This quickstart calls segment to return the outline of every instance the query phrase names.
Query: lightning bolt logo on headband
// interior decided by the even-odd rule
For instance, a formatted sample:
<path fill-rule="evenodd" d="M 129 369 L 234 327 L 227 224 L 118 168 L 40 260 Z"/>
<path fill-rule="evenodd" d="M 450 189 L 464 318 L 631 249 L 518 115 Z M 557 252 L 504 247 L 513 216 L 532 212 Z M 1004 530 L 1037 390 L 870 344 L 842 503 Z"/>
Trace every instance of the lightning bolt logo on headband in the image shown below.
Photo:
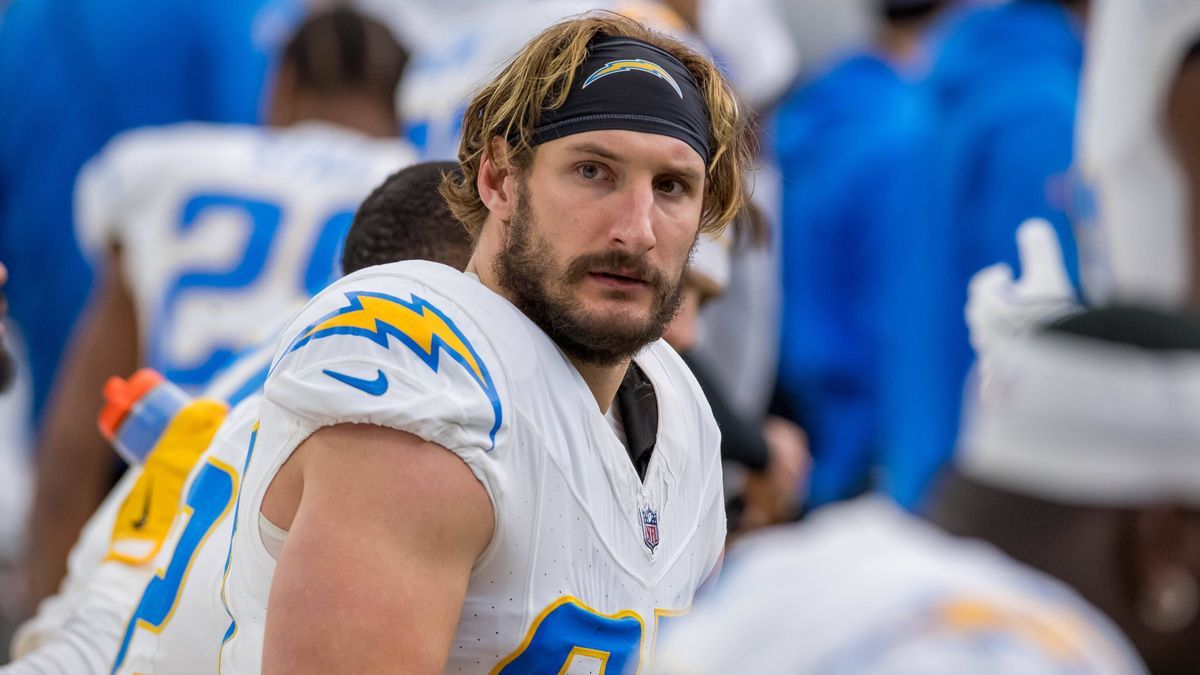
<path fill-rule="evenodd" d="M 491 404 L 495 417 L 490 436 L 492 444 L 503 419 L 499 394 L 486 366 L 469 341 L 451 319 L 423 298 L 412 294 L 409 302 L 382 293 L 348 292 L 345 296 L 350 303 L 305 328 L 287 349 L 285 355 L 299 349 L 313 340 L 336 335 L 352 335 L 366 338 L 385 348 L 390 348 L 389 336 L 408 348 L 435 372 L 439 371 L 440 355 L 444 354 L 462 366 L 481 389 Z"/>
<path fill-rule="evenodd" d="M 623 59 L 609 62 L 591 74 L 584 82 L 581 89 L 585 89 L 590 85 L 600 79 L 613 74 L 625 72 L 644 72 L 655 76 L 667 82 L 682 100 L 682 92 L 679 86 L 667 71 L 657 64 L 643 59 Z"/>

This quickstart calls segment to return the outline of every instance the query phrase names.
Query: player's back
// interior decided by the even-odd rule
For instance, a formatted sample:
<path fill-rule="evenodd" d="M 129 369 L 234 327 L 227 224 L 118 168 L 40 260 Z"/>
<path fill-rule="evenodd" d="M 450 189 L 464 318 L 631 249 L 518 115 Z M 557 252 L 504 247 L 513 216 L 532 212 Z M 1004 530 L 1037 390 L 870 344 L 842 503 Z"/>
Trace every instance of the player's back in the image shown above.
<path fill-rule="evenodd" d="M 869 497 L 825 508 L 798 526 L 776 529 L 748 541 L 730 556 L 718 591 L 671 634 L 657 674 L 746 672 L 765 673 L 1144 673 L 1135 652 L 1112 623 L 1065 584 L 1010 559 L 986 543 L 956 539 L 911 516 L 881 497 Z"/>
<path fill-rule="evenodd" d="M 191 123 L 131 131 L 117 138 L 83 169 L 77 188 L 77 210 L 81 241 L 93 252 L 104 256 L 109 245 L 120 246 L 121 275 L 134 300 L 144 362 L 177 384 L 194 389 L 204 384 L 242 348 L 264 337 L 264 320 L 296 308 L 335 277 L 339 247 L 361 200 L 389 174 L 414 161 L 414 153 L 400 141 L 370 138 L 348 129 L 320 122 L 306 122 L 283 128 Z"/>

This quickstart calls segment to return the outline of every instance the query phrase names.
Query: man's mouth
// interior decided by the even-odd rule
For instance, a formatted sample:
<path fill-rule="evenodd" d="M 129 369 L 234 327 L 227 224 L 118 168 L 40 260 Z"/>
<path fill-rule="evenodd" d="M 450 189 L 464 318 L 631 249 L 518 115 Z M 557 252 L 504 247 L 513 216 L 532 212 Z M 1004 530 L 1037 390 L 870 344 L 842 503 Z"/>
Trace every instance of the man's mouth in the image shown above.
<path fill-rule="evenodd" d="M 619 270 L 615 271 L 603 270 L 589 271 L 589 277 L 601 284 L 607 287 L 622 290 L 634 290 L 642 288 L 648 285 L 648 282 L 643 279 L 631 270 Z"/>

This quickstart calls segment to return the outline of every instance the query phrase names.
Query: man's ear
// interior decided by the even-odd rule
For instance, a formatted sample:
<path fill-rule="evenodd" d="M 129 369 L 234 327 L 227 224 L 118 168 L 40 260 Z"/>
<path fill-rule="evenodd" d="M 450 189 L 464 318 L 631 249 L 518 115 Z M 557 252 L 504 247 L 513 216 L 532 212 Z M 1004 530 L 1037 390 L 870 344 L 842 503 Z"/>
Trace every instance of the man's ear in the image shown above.
<path fill-rule="evenodd" d="M 1153 633 L 1168 634 L 1195 628 L 1200 615 L 1200 517 L 1174 507 L 1161 506 L 1142 509 L 1135 513 L 1130 521 L 1128 560 L 1130 602 L 1139 621 Z"/>
<path fill-rule="evenodd" d="M 499 136 L 491 138 L 489 151 L 483 153 L 477 178 L 477 189 L 482 201 L 492 215 L 502 222 L 507 222 L 515 211 L 517 202 L 516 183 L 516 170 L 510 159 L 511 149 L 507 141 Z"/>

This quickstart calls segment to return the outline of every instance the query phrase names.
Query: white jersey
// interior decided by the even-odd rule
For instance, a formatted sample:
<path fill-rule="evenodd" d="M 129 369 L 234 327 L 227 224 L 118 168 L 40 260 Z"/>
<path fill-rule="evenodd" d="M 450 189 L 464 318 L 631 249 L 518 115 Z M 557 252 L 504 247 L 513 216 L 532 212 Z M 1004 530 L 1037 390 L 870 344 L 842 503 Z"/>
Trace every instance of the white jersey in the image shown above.
<path fill-rule="evenodd" d="M 0 668 L 1 675 L 68 675 L 76 673 L 107 673 L 125 621 L 152 569 L 106 560 L 111 538 L 121 507 L 140 476 L 140 469 L 133 468 L 119 481 L 89 520 L 69 554 L 67 575 L 57 593 L 40 602 L 36 615 L 21 625 L 14 636 L 11 648 L 12 663 Z"/>
<path fill-rule="evenodd" d="M 217 673 L 220 644 L 230 620 L 220 594 L 234 521 L 234 508 L 248 450 L 253 442 L 261 396 L 253 395 L 236 405 L 191 472 L 184 487 L 184 498 L 170 535 L 154 563 L 155 574 L 146 585 L 126 625 L 112 665 L 111 673 Z"/>
<path fill-rule="evenodd" d="M 579 374 L 552 341 L 512 305 L 468 275 L 432 262 L 405 262 L 362 270 L 336 283 L 312 301 L 285 332 L 264 391 L 260 427 L 244 480 L 225 591 L 234 621 L 221 660 L 230 673 L 259 672 L 274 564 L 257 522 L 263 498 L 277 471 L 301 442 L 319 428 L 340 423 L 368 423 L 402 430 L 444 447 L 461 457 L 489 493 L 496 519 L 493 538 L 473 568 L 446 672 L 560 673 L 581 671 L 620 673 L 648 663 L 660 622 L 687 610 L 699 585 L 714 569 L 723 547 L 725 528 L 719 458 L 719 433 L 702 393 L 680 358 L 661 341 L 646 347 L 634 360 L 655 387 L 659 409 L 657 442 L 644 480 L 640 480 L 626 451 Z"/>
<path fill-rule="evenodd" d="M 68 574 L 58 593 L 42 602 L 35 617 L 23 624 L 13 641 L 13 664 L 0 670 L 3 675 L 36 675 L 125 672 L 179 672 L 161 666 L 184 652 L 188 656 L 175 662 L 211 665 L 194 672 L 215 672 L 218 647 L 229 618 L 218 595 L 233 521 L 229 508 L 217 514 L 212 505 L 220 501 L 224 474 L 239 485 L 262 382 L 273 351 L 259 348 L 240 358 L 211 384 L 205 395 L 212 399 L 237 403 L 212 440 L 189 468 L 150 460 L 151 477 L 139 466 L 131 467 L 87 523 L 68 557 Z M 176 514 L 162 527 L 152 524 L 137 533 L 153 535 L 157 552 L 144 561 L 119 554 L 130 520 L 164 511 Z M 139 487 L 153 481 L 154 493 L 136 494 Z M 154 616 L 165 602 L 170 611 L 165 618 Z M 195 545 L 197 528 L 206 528 L 199 545 Z M 178 505 L 165 500 L 178 493 Z M 162 519 L 148 517 L 153 524 Z"/>
<path fill-rule="evenodd" d="M 122 276 L 135 304 L 144 363 L 194 393 L 243 348 L 267 337 L 261 319 L 295 309 L 340 273 L 335 267 L 343 238 L 361 201 L 389 175 L 414 161 L 416 153 L 400 141 L 375 139 L 326 123 L 308 122 L 283 129 L 192 123 L 130 131 L 117 137 L 81 171 L 76 193 L 76 217 L 79 240 L 87 251 L 103 256 L 114 243 L 122 248 Z"/>
<path fill-rule="evenodd" d="M 821 510 L 808 522 L 759 535 L 730 555 L 719 588 L 667 636 L 654 672 L 659 674 L 778 673 L 1068 674 L 1142 673 L 1146 671 L 1128 643 L 1109 620 L 1061 582 L 1016 562 L 985 543 L 951 537 L 876 496 Z"/>

